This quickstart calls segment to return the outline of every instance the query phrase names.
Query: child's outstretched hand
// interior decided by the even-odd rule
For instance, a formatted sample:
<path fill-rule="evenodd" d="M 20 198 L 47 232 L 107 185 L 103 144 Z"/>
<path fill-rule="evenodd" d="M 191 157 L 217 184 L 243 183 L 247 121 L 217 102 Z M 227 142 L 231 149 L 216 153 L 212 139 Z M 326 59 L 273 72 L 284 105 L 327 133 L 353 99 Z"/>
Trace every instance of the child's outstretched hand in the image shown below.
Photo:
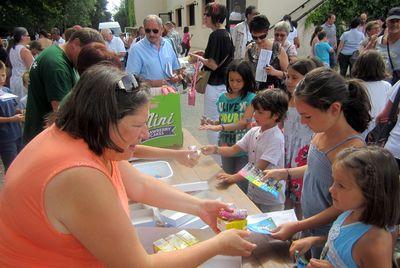
<path fill-rule="evenodd" d="M 217 131 L 221 131 L 221 127 L 222 126 L 218 125 L 202 124 L 199 128 L 199 130 L 206 130 Z"/>
<path fill-rule="evenodd" d="M 275 229 L 271 231 L 271 237 L 275 239 L 284 241 L 289 239 L 295 234 L 300 231 L 298 228 L 298 222 L 289 222 L 280 225 Z"/>
<path fill-rule="evenodd" d="M 216 125 L 214 121 L 204 116 L 203 115 L 200 121 L 200 125 L 202 126 L 205 125 Z"/>
<path fill-rule="evenodd" d="M 310 250 L 310 249 L 313 245 L 314 240 L 313 237 L 307 237 L 294 241 L 291 245 L 289 250 L 290 254 L 290 255 L 293 259 L 295 256 L 295 251 L 296 251 L 301 255 L 305 254 L 306 252 Z"/>
<path fill-rule="evenodd" d="M 264 175 L 263 178 L 264 180 L 271 179 L 279 180 L 283 180 L 287 179 L 287 176 L 288 174 L 286 169 L 267 169 L 263 171 Z"/>
<path fill-rule="evenodd" d="M 230 184 L 234 183 L 238 181 L 236 177 L 236 174 L 230 175 L 232 174 L 222 173 L 221 173 L 216 176 L 216 177 L 219 183 Z"/>
<path fill-rule="evenodd" d="M 310 261 L 309 265 L 306 267 L 311 268 L 332 268 L 334 267 L 329 261 L 325 260 L 320 260 L 312 258 Z"/>
<path fill-rule="evenodd" d="M 218 147 L 215 145 L 206 145 L 208 146 L 204 146 L 201 148 L 201 152 L 205 155 L 211 155 L 216 153 Z"/>
<path fill-rule="evenodd" d="M 22 114 L 16 114 L 10 118 L 12 120 L 9 122 L 24 122 L 25 120 L 25 116 Z"/>

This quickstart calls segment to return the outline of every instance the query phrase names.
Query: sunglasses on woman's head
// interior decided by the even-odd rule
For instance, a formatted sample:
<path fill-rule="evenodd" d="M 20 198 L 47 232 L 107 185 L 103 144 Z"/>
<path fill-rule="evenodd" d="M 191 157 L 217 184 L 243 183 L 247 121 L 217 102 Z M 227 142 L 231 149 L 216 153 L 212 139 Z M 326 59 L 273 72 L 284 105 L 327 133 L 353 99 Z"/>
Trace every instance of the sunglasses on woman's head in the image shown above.
<path fill-rule="evenodd" d="M 145 33 L 146 33 L 150 34 L 148 33 L 153 32 L 154 34 L 158 34 L 159 33 L 159 29 L 145 29 Z"/>
<path fill-rule="evenodd" d="M 117 87 L 120 89 L 125 91 L 126 92 L 131 92 L 135 91 L 139 89 L 139 85 L 135 77 L 131 74 L 126 74 L 128 75 L 123 76 L 119 82 L 118 80 Z"/>
<path fill-rule="evenodd" d="M 252 35 L 253 40 L 258 40 L 256 39 L 262 40 L 266 38 L 267 36 L 267 34 L 262 34 L 264 35 L 260 35 L 258 36 Z"/>

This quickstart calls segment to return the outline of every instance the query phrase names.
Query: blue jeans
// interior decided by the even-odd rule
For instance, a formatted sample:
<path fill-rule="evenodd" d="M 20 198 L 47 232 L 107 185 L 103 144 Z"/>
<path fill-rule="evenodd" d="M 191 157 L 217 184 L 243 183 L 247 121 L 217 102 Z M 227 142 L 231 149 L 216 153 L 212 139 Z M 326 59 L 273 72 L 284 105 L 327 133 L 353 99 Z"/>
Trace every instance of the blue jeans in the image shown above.
<path fill-rule="evenodd" d="M 22 137 L 21 137 L 17 139 L 17 140 L 4 143 L 0 143 L 0 154 L 5 170 L 6 171 L 19 152 L 21 151 L 22 147 Z"/>

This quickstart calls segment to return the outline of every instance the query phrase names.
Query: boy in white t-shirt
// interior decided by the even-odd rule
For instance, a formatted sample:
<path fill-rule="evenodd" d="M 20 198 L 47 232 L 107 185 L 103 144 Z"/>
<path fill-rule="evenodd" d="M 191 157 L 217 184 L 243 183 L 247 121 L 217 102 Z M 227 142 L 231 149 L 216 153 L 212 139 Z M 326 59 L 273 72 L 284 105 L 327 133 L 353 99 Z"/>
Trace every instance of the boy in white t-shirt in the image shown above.
<path fill-rule="evenodd" d="M 227 157 L 233 156 L 240 152 L 246 152 L 248 155 L 249 162 L 261 170 L 268 168 L 284 168 L 284 136 L 277 124 L 283 120 L 288 109 L 288 99 L 286 94 L 280 89 L 268 89 L 258 93 L 252 101 L 252 105 L 255 111 L 254 116 L 257 125 L 249 130 L 241 140 L 231 147 L 219 147 L 215 145 L 209 145 L 202 148 L 202 152 L 206 155 L 217 154 Z M 285 195 L 285 186 L 284 184 L 277 199 L 272 194 L 262 190 L 252 184 L 249 184 L 248 193 L 249 198 L 264 212 L 275 211 L 284 209 Z M 224 173 L 217 175 L 218 180 L 229 184 L 246 179 L 238 173 L 232 175 Z"/>

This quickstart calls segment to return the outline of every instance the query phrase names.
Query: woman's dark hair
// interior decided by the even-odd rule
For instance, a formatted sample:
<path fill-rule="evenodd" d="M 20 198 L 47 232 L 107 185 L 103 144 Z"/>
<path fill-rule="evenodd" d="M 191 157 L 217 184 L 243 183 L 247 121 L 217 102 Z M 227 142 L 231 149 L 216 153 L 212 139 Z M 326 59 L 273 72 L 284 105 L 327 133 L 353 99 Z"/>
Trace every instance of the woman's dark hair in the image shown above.
<path fill-rule="evenodd" d="M 257 9 L 254 5 L 249 5 L 245 10 L 245 16 L 247 20 L 248 15 L 252 14 L 254 10 L 258 10 Z"/>
<path fill-rule="evenodd" d="M 189 31 L 189 27 L 187 26 L 185 26 L 183 31 L 184 33 L 188 33 Z"/>
<path fill-rule="evenodd" d="M 328 13 L 326 17 L 325 21 L 327 21 L 333 16 L 334 16 L 336 15 L 332 13 Z"/>
<path fill-rule="evenodd" d="M 39 35 L 42 35 L 46 38 L 48 38 L 48 33 L 44 30 L 40 30 L 39 33 Z"/>
<path fill-rule="evenodd" d="M 271 116 L 278 115 L 276 122 L 281 122 L 285 119 L 288 108 L 288 97 L 284 90 L 277 88 L 273 89 L 266 89 L 258 92 L 256 96 L 252 99 L 252 105 L 255 110 L 263 110 L 271 112 Z"/>
<path fill-rule="evenodd" d="M 309 61 L 310 60 L 315 64 L 316 68 L 320 67 L 324 67 L 324 64 L 316 57 L 309 57 Z"/>
<path fill-rule="evenodd" d="M 326 32 L 324 31 L 320 31 L 317 36 L 318 36 L 318 40 L 321 41 L 327 36 Z"/>
<path fill-rule="evenodd" d="M 360 79 L 364 81 L 379 81 L 385 79 L 387 76 L 385 69 L 386 68 L 385 63 L 381 55 L 378 51 L 374 50 L 367 50 L 359 55 L 352 70 L 352 76 L 356 78 Z"/>
<path fill-rule="evenodd" d="M 291 64 L 290 62 L 289 67 L 291 68 L 297 72 L 304 76 L 311 71 L 317 67 L 315 63 L 315 62 L 310 59 L 300 59 Z"/>
<path fill-rule="evenodd" d="M 357 28 L 360 24 L 361 22 L 359 17 L 358 17 L 354 19 L 353 19 L 350 24 L 350 29 L 352 29 Z"/>
<path fill-rule="evenodd" d="M 211 18 L 212 23 L 215 25 L 218 23 L 221 24 L 223 23 L 226 17 L 227 13 L 226 5 L 225 7 L 224 5 L 214 2 L 210 3 L 208 3 L 205 8 L 205 13 L 207 13 Z"/>
<path fill-rule="evenodd" d="M 309 72 L 299 84 L 297 85 L 294 93 L 295 97 L 303 101 L 307 104 L 322 111 L 327 111 L 334 102 L 338 102 L 341 103 L 343 113 L 349 125 L 355 130 L 360 133 L 367 129 L 368 125 L 371 120 L 370 112 L 371 106 L 369 98 L 365 88 L 360 80 L 352 79 L 347 81 L 335 71 L 324 67 L 320 67 Z"/>
<path fill-rule="evenodd" d="M 323 30 L 323 27 L 321 26 L 316 26 L 312 35 L 310 42 L 310 46 L 312 46 L 312 43 L 315 37 L 315 36 L 319 35 L 317 34 Z"/>
<path fill-rule="evenodd" d="M 107 49 L 105 45 L 101 43 L 93 42 L 82 47 L 82 48 L 78 56 L 76 69 L 80 75 L 87 69 L 92 66 L 98 63 L 103 61 L 107 61 L 112 62 L 113 66 L 117 67 L 121 69 L 122 67 L 120 60 L 116 53 Z"/>
<path fill-rule="evenodd" d="M 288 21 L 291 25 L 292 20 L 291 16 L 287 14 L 285 15 L 284 15 L 282 20 L 284 21 Z"/>
<path fill-rule="evenodd" d="M 339 165 L 352 174 L 363 195 L 365 202 L 364 210 L 359 220 L 364 223 L 373 225 L 382 228 L 393 226 L 399 224 L 400 218 L 400 195 L 399 190 L 400 188 L 398 167 L 395 159 L 391 153 L 387 150 L 377 146 L 370 146 L 358 148 L 346 148 L 337 155 L 334 165 Z"/>
<path fill-rule="evenodd" d="M 242 99 L 246 97 L 249 91 L 250 92 L 255 92 L 256 86 L 256 84 L 255 79 L 250 65 L 247 61 L 234 60 L 228 65 L 227 70 L 226 82 L 227 86 L 227 92 L 232 94 L 232 90 L 229 85 L 229 73 L 232 72 L 237 72 L 242 78 L 244 82 L 244 86 L 243 87 L 240 91 L 240 95 Z"/>
<path fill-rule="evenodd" d="M 305 59 L 299 59 L 293 63 L 289 63 L 288 69 L 289 68 L 290 68 L 297 72 L 303 76 L 304 76 L 309 72 L 314 69 L 321 66 L 317 66 L 315 62 L 311 59 L 307 59 L 309 58 Z M 288 90 L 286 90 L 286 92 L 289 98 L 289 100 L 293 97 L 291 92 Z"/>
<path fill-rule="evenodd" d="M 268 31 L 270 26 L 270 22 L 269 21 L 265 15 L 255 15 L 252 20 L 249 24 L 249 28 L 250 32 L 266 32 Z"/>
<path fill-rule="evenodd" d="M 16 48 L 14 47 L 22 40 L 23 36 L 27 34 L 28 32 L 26 28 L 22 27 L 16 27 L 13 32 L 12 41 L 12 48 Z"/>
<path fill-rule="evenodd" d="M 58 128 L 75 138 L 82 138 L 88 145 L 89 149 L 97 155 L 101 155 L 106 148 L 112 149 L 118 152 L 124 151 L 114 143 L 110 136 L 110 128 L 114 128 L 118 132 L 117 124 L 123 118 L 128 115 L 133 115 L 144 105 L 148 103 L 148 96 L 142 85 L 136 90 L 129 92 L 118 87 L 118 82 L 127 74 L 110 64 L 98 64 L 91 67 L 83 73 L 78 82 L 71 91 L 71 94 L 57 112 L 55 123 Z"/>

